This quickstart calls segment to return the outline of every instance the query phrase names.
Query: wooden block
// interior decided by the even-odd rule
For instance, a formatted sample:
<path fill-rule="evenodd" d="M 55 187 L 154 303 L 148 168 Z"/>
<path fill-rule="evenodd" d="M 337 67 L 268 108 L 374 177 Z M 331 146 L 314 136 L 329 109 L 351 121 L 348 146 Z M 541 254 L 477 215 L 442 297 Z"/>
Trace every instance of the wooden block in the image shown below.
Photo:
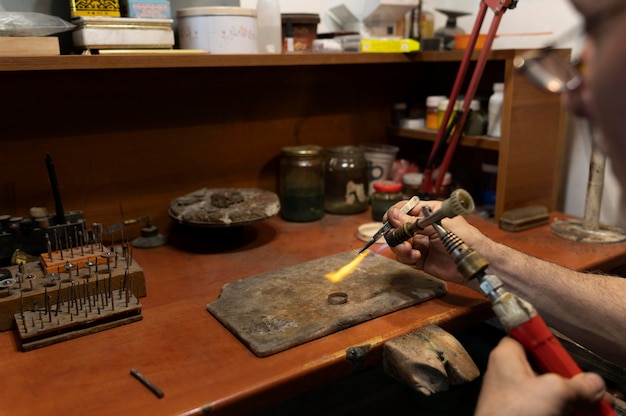
<path fill-rule="evenodd" d="M 68 299 L 55 305 L 49 305 L 34 311 L 26 311 L 14 315 L 17 339 L 23 351 L 28 351 L 101 331 L 134 322 L 142 319 L 141 306 L 138 299 L 126 291 L 118 296 L 117 292 L 105 295 L 87 294 Z"/>
<path fill-rule="evenodd" d="M 31 262 L 23 265 L 23 272 L 19 278 L 19 266 L 8 267 L 16 281 L 12 286 L 0 289 L 0 331 L 10 330 L 14 325 L 14 315 L 25 311 L 44 307 L 51 301 L 56 307 L 57 299 L 67 300 L 73 296 L 74 290 L 83 290 L 91 293 L 95 290 L 102 293 L 103 287 L 110 291 L 119 292 L 120 288 L 126 285 L 134 296 L 138 298 L 146 296 L 145 276 L 141 267 L 137 262 L 133 261 L 128 264 L 123 258 L 108 268 L 106 264 L 100 266 L 97 273 L 93 267 L 89 277 L 87 268 L 72 269 L 70 273 L 64 271 L 50 274 L 43 271 L 39 262 Z"/>
<path fill-rule="evenodd" d="M 115 263 L 115 253 L 111 252 L 107 249 L 90 246 L 84 246 L 81 253 L 80 248 L 59 250 L 51 253 L 42 253 L 39 258 L 41 267 L 46 274 L 67 272 L 66 265 L 70 264 L 78 268 L 85 268 L 88 262 L 97 263 L 98 267 L 92 266 L 92 270 L 96 270 L 102 266 L 106 267 L 107 261 L 106 256 L 113 255 L 109 261 L 111 264 Z"/>
<path fill-rule="evenodd" d="M 429 395 L 449 390 L 451 386 L 464 384 L 477 378 L 480 374 L 478 368 L 458 340 L 442 329 L 434 325 L 430 325 L 386 342 L 383 348 L 383 361 L 385 372 L 392 377 L 405 383 L 415 390 L 424 394 Z"/>
<path fill-rule="evenodd" d="M 55 56 L 60 55 L 60 51 L 58 38 L 54 37 L 0 37 L 0 56 L 14 57 L 33 56 Z"/>

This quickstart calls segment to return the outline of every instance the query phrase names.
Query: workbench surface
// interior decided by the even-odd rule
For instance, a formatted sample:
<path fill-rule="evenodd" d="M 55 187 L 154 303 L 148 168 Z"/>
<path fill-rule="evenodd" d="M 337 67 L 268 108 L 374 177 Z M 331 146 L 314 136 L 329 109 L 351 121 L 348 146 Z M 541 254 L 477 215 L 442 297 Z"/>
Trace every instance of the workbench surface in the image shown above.
<path fill-rule="evenodd" d="M 15 415 L 52 414 L 149 414 L 153 415 L 251 413 L 380 361 L 384 341 L 429 324 L 437 324 L 449 330 L 467 327 L 491 315 L 489 305 L 482 296 L 464 286 L 448 283 L 448 294 L 443 297 L 401 310 L 264 358 L 257 357 L 205 310 L 207 303 L 214 301 L 225 283 L 360 247 L 362 243 L 355 236 L 358 225 L 372 220 L 368 211 L 359 215 L 343 216 L 326 214 L 322 220 L 311 223 L 288 223 L 277 217 L 238 229 L 195 229 L 174 227 L 167 246 L 134 251 L 134 258 L 144 269 L 148 296 L 141 299 L 144 317 L 141 321 L 27 352 L 20 352 L 12 332 L 0 332 L 0 371 L 3 381 L 1 413 Z M 479 227 L 494 237 L 553 258 L 557 262 L 579 268 L 609 269 L 626 262 L 626 246 L 622 244 L 589 247 L 550 236 L 547 230 L 536 229 L 520 234 L 504 233 L 488 221 L 474 218 Z M 134 367 L 164 392 L 161 400 L 129 374 Z M 389 249 L 385 248 L 379 253 L 394 258 Z"/>

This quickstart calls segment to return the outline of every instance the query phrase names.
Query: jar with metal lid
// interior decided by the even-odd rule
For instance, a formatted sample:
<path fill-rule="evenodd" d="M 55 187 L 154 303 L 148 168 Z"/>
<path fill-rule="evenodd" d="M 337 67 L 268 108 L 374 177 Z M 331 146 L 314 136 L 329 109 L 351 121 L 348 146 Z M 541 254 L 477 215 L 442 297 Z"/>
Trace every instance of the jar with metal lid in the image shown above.
<path fill-rule="evenodd" d="M 281 215 L 283 219 L 296 222 L 305 222 L 319 220 L 324 214 L 324 176 L 322 152 L 322 148 L 314 145 L 303 145 L 301 146 L 289 146 L 281 149 L 281 153 L 279 185 L 279 194 L 281 205 Z"/>
<path fill-rule="evenodd" d="M 402 179 L 403 184 L 404 188 L 404 195 L 409 198 L 415 196 L 419 196 L 421 193 L 421 189 L 423 177 L 423 173 L 413 172 L 409 172 L 404 175 Z"/>
<path fill-rule="evenodd" d="M 325 162 L 325 192 L 324 205 L 326 212 L 337 214 L 353 214 L 365 211 L 369 205 L 368 190 L 368 182 L 369 168 L 362 149 L 356 146 L 340 146 L 326 149 Z"/>
<path fill-rule="evenodd" d="M 383 216 L 391 206 L 403 199 L 402 184 L 398 182 L 387 180 L 380 180 L 373 183 L 374 191 L 371 198 L 372 212 L 372 217 L 374 221 L 382 221 Z"/>

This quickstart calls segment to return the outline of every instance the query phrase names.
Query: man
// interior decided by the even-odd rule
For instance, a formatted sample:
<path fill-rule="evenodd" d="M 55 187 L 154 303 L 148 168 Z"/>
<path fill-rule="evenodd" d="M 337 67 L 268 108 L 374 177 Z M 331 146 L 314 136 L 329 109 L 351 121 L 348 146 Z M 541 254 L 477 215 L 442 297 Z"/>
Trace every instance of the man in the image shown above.
<path fill-rule="evenodd" d="M 445 225 L 469 245 L 487 258 L 490 263 L 489 273 L 497 275 L 508 289 L 531 302 L 548 324 L 600 355 L 626 368 L 626 279 L 622 278 L 576 272 L 523 254 L 490 240 L 460 217 L 443 221 Z M 625 0 L 571 0 L 585 20 L 587 37 L 582 58 L 585 69 L 581 88 L 576 95 L 605 140 L 602 144 L 608 156 L 613 159 L 613 170 L 622 187 L 626 187 L 626 131 L 623 121 L 626 113 L 626 6 Z M 519 343 L 507 336 L 491 353 L 476 411 L 478 415 L 502 414 L 511 415 L 561 415 L 573 407 L 596 402 L 605 395 L 605 384 L 599 376 L 591 373 L 580 374 L 569 380 L 555 374 L 535 375 Z M 464 282 L 452 260 L 432 228 L 428 227 L 423 233 L 393 249 L 399 261 L 413 265 L 443 279 Z M 387 213 L 394 227 L 414 219 L 394 207 Z M 421 205 L 411 211 L 417 215 L 421 209 Z M 438 209 L 437 202 L 429 202 L 433 209 Z M 623 207 L 626 214 L 626 201 L 622 195 Z"/>

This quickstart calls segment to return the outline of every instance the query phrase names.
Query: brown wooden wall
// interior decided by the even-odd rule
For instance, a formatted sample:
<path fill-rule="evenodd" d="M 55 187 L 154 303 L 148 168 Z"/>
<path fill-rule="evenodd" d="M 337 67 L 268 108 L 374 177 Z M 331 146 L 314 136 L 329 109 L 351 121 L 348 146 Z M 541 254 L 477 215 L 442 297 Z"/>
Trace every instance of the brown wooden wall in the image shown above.
<path fill-rule="evenodd" d="M 44 161 L 46 153 L 50 153 L 55 164 L 65 211 L 82 209 L 88 222 L 101 222 L 106 226 L 148 214 L 159 228 L 170 225 L 167 211 L 170 200 L 203 187 L 259 187 L 275 191 L 276 163 L 281 147 L 294 144 L 315 143 L 324 146 L 385 141 L 393 101 L 403 96 L 403 85 L 410 76 L 410 66 L 397 64 L 370 65 L 274 67 L 117 69 L 5 72 L 0 73 L 4 99 L 0 103 L 2 126 L 0 133 L 0 214 L 27 216 L 29 207 L 42 206 L 54 213 L 54 201 Z"/>

